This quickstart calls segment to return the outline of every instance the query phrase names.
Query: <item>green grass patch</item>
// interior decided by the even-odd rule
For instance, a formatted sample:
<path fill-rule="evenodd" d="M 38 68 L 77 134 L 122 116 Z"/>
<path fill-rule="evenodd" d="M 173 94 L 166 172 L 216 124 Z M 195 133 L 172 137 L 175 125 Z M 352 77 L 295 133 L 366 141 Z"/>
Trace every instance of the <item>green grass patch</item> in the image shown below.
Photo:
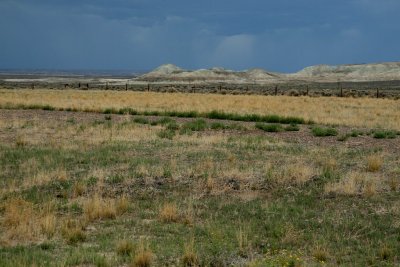
<path fill-rule="evenodd" d="M 141 124 L 150 124 L 150 122 L 147 118 L 141 117 L 135 117 L 134 119 L 133 117 L 133 122 Z"/>
<path fill-rule="evenodd" d="M 392 139 L 396 138 L 396 137 L 398 133 L 396 131 L 386 130 L 375 130 L 371 133 L 373 134 L 373 138 L 380 139 Z"/>
<path fill-rule="evenodd" d="M 291 124 L 285 127 L 284 128 L 285 131 L 299 131 L 300 129 L 300 127 L 296 124 Z"/>
<path fill-rule="evenodd" d="M 214 122 L 210 124 L 210 129 L 215 130 L 224 130 L 229 128 L 228 126 L 220 122 Z"/>
<path fill-rule="evenodd" d="M 268 132 L 280 132 L 284 130 L 282 126 L 279 124 L 272 124 L 260 123 L 256 123 L 255 126 L 258 129 Z"/>
<path fill-rule="evenodd" d="M 174 130 L 168 129 L 164 129 L 160 131 L 157 134 L 157 136 L 163 139 L 168 139 L 172 140 L 173 138 L 176 134 Z"/>
<path fill-rule="evenodd" d="M 189 134 L 194 131 L 202 131 L 206 130 L 208 126 L 206 121 L 203 119 L 199 119 L 188 122 L 187 122 L 182 125 L 180 133 L 183 134 Z"/>
<path fill-rule="evenodd" d="M 312 134 L 317 137 L 338 136 L 338 132 L 335 128 L 329 127 L 325 128 L 321 127 L 313 127 L 312 130 Z"/>

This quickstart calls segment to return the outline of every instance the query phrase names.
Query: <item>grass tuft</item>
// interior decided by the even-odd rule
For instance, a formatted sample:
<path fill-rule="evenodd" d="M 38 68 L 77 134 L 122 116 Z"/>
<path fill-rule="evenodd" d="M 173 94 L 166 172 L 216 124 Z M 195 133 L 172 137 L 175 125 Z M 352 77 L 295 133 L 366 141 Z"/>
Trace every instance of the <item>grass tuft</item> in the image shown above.
<path fill-rule="evenodd" d="M 141 117 L 135 117 L 133 120 L 133 122 L 141 124 L 150 124 L 150 122 L 147 118 Z"/>
<path fill-rule="evenodd" d="M 130 203 L 128 198 L 124 195 L 122 196 L 116 200 L 115 207 L 117 215 L 121 215 L 127 212 L 130 206 Z"/>
<path fill-rule="evenodd" d="M 152 264 L 153 258 L 153 254 L 151 250 L 146 246 L 142 243 L 139 247 L 136 253 L 130 266 L 133 267 L 150 267 Z"/>
<path fill-rule="evenodd" d="M 182 260 L 183 266 L 188 267 L 194 267 L 199 266 L 199 258 L 195 250 L 194 245 L 194 239 L 192 239 L 192 240 L 184 245 L 184 253 L 182 257 Z"/>
<path fill-rule="evenodd" d="M 163 129 L 165 130 L 160 130 L 157 134 L 158 137 L 162 139 L 167 139 L 172 140 L 176 134 L 174 130 L 168 129 Z"/>
<path fill-rule="evenodd" d="M 133 254 L 135 250 L 135 246 L 133 242 L 129 240 L 122 240 L 117 243 L 116 250 L 117 254 L 123 256 L 128 256 L 133 255 Z"/>
<path fill-rule="evenodd" d="M 76 220 L 69 219 L 64 222 L 64 223 L 61 230 L 62 234 L 62 235 L 68 244 L 76 244 L 79 242 L 84 242 L 86 239 L 86 235 L 84 231 L 83 230 L 83 226 L 80 221 Z"/>
<path fill-rule="evenodd" d="M 381 156 L 377 155 L 372 155 L 367 157 L 367 171 L 372 172 L 376 172 L 380 170 L 383 164 L 383 160 Z"/>
<path fill-rule="evenodd" d="M 280 132 L 284 130 L 282 126 L 279 124 L 270 124 L 260 123 L 256 123 L 255 126 L 258 129 L 268 132 Z"/>
<path fill-rule="evenodd" d="M 176 222 L 179 220 L 179 215 L 177 206 L 173 203 L 165 203 L 160 210 L 159 216 L 161 220 L 162 221 L 167 223 Z"/>
<path fill-rule="evenodd" d="M 108 200 L 104 199 L 98 195 L 96 194 L 85 202 L 83 207 L 84 213 L 88 221 L 94 221 L 100 219 L 115 219 L 117 214 L 117 211 L 115 206 L 115 202 L 112 200 Z"/>
<path fill-rule="evenodd" d="M 329 256 L 327 249 L 322 247 L 318 245 L 318 246 L 315 247 L 312 252 L 312 255 L 317 261 L 322 262 L 326 262 L 328 260 Z"/>
<path fill-rule="evenodd" d="M 299 131 L 300 129 L 300 128 L 297 124 L 293 124 L 293 123 L 285 127 L 284 128 L 285 131 Z"/>
<path fill-rule="evenodd" d="M 338 133 L 339 132 L 335 129 L 331 127 L 326 128 L 318 127 L 313 127 L 312 130 L 312 134 L 317 137 L 323 137 L 332 136 L 336 136 Z"/>

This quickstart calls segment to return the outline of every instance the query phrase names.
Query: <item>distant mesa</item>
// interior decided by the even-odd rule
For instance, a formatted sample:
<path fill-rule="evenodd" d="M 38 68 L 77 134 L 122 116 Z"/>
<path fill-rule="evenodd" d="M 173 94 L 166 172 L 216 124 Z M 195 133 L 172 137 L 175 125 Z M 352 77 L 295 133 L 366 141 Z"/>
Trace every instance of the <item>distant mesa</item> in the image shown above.
<path fill-rule="evenodd" d="M 186 70 L 172 64 L 168 64 L 162 65 L 150 72 L 136 78 L 137 81 L 160 82 L 185 82 L 189 81 L 206 82 L 221 82 L 244 83 L 260 82 L 265 83 L 273 83 L 297 81 L 314 82 L 326 82 L 349 81 L 355 82 L 364 81 L 377 81 L 400 80 L 400 62 L 388 62 L 384 63 L 335 65 L 319 65 L 307 67 L 295 73 L 287 74 L 267 71 L 259 68 L 242 71 L 234 71 L 225 69 L 220 67 L 216 67 L 209 69 Z"/>

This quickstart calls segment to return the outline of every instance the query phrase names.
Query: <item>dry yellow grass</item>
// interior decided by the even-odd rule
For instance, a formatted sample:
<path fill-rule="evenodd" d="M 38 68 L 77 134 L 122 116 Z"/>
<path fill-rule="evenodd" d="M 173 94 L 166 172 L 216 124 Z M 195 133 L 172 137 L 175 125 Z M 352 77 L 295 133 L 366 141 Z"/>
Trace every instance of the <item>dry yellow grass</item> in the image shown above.
<path fill-rule="evenodd" d="M 48 171 L 37 171 L 32 169 L 28 168 L 25 172 L 27 176 L 18 190 L 24 189 L 26 188 L 30 188 L 34 186 L 40 186 L 48 183 L 52 181 L 65 181 L 68 179 L 68 175 L 65 169 L 66 168 L 57 168 L 56 170 Z"/>
<path fill-rule="evenodd" d="M 129 255 L 133 254 L 135 247 L 134 243 L 132 241 L 128 240 L 122 240 L 118 242 L 116 246 L 116 252 L 120 255 Z"/>
<path fill-rule="evenodd" d="M 94 221 L 100 219 L 113 219 L 116 217 L 117 213 L 116 205 L 115 204 L 115 200 L 111 199 L 105 199 L 100 196 L 96 194 L 85 202 L 83 207 L 84 213 L 88 221 Z"/>
<path fill-rule="evenodd" d="M 285 227 L 285 232 L 281 240 L 282 244 L 286 245 L 290 245 L 292 246 L 298 244 L 301 238 L 301 234 L 303 234 L 295 228 L 291 223 L 288 223 Z"/>
<path fill-rule="evenodd" d="M 160 211 L 159 215 L 161 220 L 168 223 L 171 222 L 177 222 L 179 218 L 178 208 L 177 208 L 176 204 L 172 203 L 165 203 L 160 210 Z"/>
<path fill-rule="evenodd" d="M 380 170 L 383 164 L 383 160 L 381 156 L 377 155 L 372 155 L 367 158 L 367 171 L 372 172 L 376 172 Z"/>
<path fill-rule="evenodd" d="M 220 95 L 214 94 L 153 93 L 149 92 L 90 91 L 66 90 L 4 90 L 0 91 L 0 105 L 16 105 L 20 104 L 27 105 L 49 105 L 59 108 L 75 108 L 79 110 L 87 110 L 98 111 L 108 108 L 118 108 L 129 107 L 139 110 L 172 110 L 185 111 L 194 109 L 200 112 L 219 110 L 236 113 L 275 114 L 289 116 L 298 116 L 324 124 L 329 123 L 356 126 L 376 127 L 380 126 L 400 130 L 400 112 L 398 101 L 389 99 L 322 97 L 318 98 L 279 96 Z"/>
<path fill-rule="evenodd" d="M 12 240 L 25 241 L 33 240 L 37 235 L 38 231 L 38 227 L 35 227 L 35 222 L 34 220 L 35 216 L 35 212 L 33 208 L 33 204 L 22 199 L 12 199 L 4 203 L 5 210 L 4 215 L 3 225 L 6 229 L 6 232 L 3 234 L 6 234 L 8 240 Z"/>
<path fill-rule="evenodd" d="M 36 241 L 44 235 L 48 238 L 52 237 L 56 233 L 57 219 L 54 213 L 52 204 L 47 203 L 41 211 L 35 210 L 34 204 L 20 198 L 14 198 L 16 199 L 11 199 L 3 203 L 4 211 L 4 217 L 1 223 L 4 231 L 0 233 L 0 240 L 12 241 L 10 242 L 19 244 L 34 241 Z"/>
<path fill-rule="evenodd" d="M 86 235 L 84 231 L 85 226 L 83 221 L 78 218 L 79 219 L 66 219 L 63 223 L 61 230 L 62 235 L 68 244 L 74 244 L 78 242 L 84 241 L 86 239 Z"/>
<path fill-rule="evenodd" d="M 365 173 L 358 172 L 356 171 L 352 171 L 344 178 L 337 182 L 329 183 L 325 185 L 325 193 L 332 193 L 340 195 L 350 195 L 348 196 L 357 195 L 363 195 L 367 197 L 370 197 L 376 194 L 378 190 L 383 187 L 383 181 L 378 177 L 374 177 Z"/>
<path fill-rule="evenodd" d="M 194 245 L 194 239 L 193 237 L 190 241 L 190 242 L 184 244 L 184 253 L 182 259 L 183 266 L 190 267 L 200 266 L 199 265 L 199 258 L 195 250 Z"/>
<path fill-rule="evenodd" d="M 241 256 L 246 256 L 250 249 L 250 244 L 248 231 L 247 230 L 240 227 L 236 234 L 236 238 L 238 243 L 239 252 Z"/>
<path fill-rule="evenodd" d="M 132 262 L 130 266 L 133 267 L 149 267 L 152 265 L 153 259 L 153 254 L 149 247 L 144 245 L 145 244 L 141 243 Z"/>
<path fill-rule="evenodd" d="M 121 215 L 127 212 L 129 208 L 130 204 L 129 200 L 124 194 L 123 196 L 117 199 L 115 205 L 116 213 L 119 215 Z"/>
<path fill-rule="evenodd" d="M 53 236 L 55 234 L 56 230 L 56 226 L 57 220 L 55 215 L 53 214 L 48 214 L 41 218 L 40 223 L 43 233 L 49 238 Z"/>

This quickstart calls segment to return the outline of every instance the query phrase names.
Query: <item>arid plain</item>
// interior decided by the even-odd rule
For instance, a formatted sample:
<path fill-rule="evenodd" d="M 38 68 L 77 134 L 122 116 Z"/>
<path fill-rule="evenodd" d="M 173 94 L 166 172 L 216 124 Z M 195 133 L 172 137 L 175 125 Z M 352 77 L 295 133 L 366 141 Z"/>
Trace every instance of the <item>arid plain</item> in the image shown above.
<path fill-rule="evenodd" d="M 1 172 L 0 211 L 0 265 L 15 266 L 359 266 L 395 266 L 399 263 L 400 196 L 400 155 L 400 112 L 397 99 L 266 96 L 68 90 L 36 90 L 0 90 L 0 168 Z"/>

